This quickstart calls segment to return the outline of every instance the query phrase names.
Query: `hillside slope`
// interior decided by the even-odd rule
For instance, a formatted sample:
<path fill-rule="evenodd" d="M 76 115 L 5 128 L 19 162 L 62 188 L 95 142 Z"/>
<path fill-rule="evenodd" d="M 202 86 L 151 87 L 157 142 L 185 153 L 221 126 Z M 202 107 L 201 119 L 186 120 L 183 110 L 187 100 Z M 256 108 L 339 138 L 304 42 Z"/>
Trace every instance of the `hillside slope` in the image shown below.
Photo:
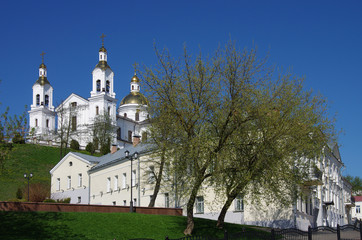
<path fill-rule="evenodd" d="M 60 152 L 59 148 L 29 144 L 14 144 L 14 147 L 11 153 L 10 158 L 5 161 L 5 169 L 2 173 L 0 170 L 0 201 L 10 200 L 16 198 L 16 193 L 18 188 L 26 189 L 27 185 L 27 181 L 24 177 L 24 173 L 33 173 L 33 177 L 30 181 L 30 183 L 42 183 L 49 186 L 50 191 L 50 175 L 49 171 L 60 161 Z"/>

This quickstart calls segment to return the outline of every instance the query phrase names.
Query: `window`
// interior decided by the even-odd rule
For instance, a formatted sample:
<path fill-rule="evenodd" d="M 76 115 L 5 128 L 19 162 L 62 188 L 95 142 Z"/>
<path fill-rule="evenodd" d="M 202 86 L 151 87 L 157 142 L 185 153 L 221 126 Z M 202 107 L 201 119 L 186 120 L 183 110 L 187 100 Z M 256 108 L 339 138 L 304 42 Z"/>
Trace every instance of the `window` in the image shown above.
<path fill-rule="evenodd" d="M 111 179 L 109 176 L 107 179 L 107 192 L 111 192 Z"/>
<path fill-rule="evenodd" d="M 123 189 L 126 188 L 127 176 L 126 172 L 125 174 L 124 172 L 123 174 L 122 178 L 123 176 L 122 181 L 122 187 Z"/>
<path fill-rule="evenodd" d="M 71 176 L 68 176 L 67 179 L 67 189 L 70 189 L 71 187 Z"/>
<path fill-rule="evenodd" d="M 100 84 L 101 86 L 101 81 L 99 80 L 97 80 L 96 83 L 96 91 L 99 92 L 101 91 L 101 87 Z"/>
<path fill-rule="evenodd" d="M 136 170 L 133 170 L 132 173 L 132 186 L 133 188 L 136 184 Z"/>
<path fill-rule="evenodd" d="M 57 178 L 56 189 L 58 191 L 60 191 L 60 178 Z"/>
<path fill-rule="evenodd" d="M 132 142 L 132 131 L 128 131 L 128 141 L 131 142 Z"/>
<path fill-rule="evenodd" d="M 127 113 L 124 113 L 124 117 L 127 117 Z"/>
<path fill-rule="evenodd" d="M 361 213 L 361 210 L 360 205 L 356 205 L 356 213 Z"/>
<path fill-rule="evenodd" d="M 39 106 L 40 104 L 40 96 L 38 93 L 36 96 L 36 105 Z"/>
<path fill-rule="evenodd" d="M 132 85 L 132 90 L 134 90 L 134 85 Z"/>
<path fill-rule="evenodd" d="M 109 93 L 110 91 L 110 83 L 107 79 L 106 84 L 106 92 Z"/>
<path fill-rule="evenodd" d="M 244 209 L 242 196 L 239 194 L 235 199 L 235 203 L 234 201 L 235 207 L 235 211 L 243 211 Z"/>
<path fill-rule="evenodd" d="M 38 119 L 35 119 L 35 127 L 38 127 Z"/>
<path fill-rule="evenodd" d="M 72 116 L 72 122 L 71 120 L 72 126 L 72 131 L 76 131 L 77 129 L 77 117 L 76 116 Z"/>
<path fill-rule="evenodd" d="M 121 128 L 118 128 L 117 131 L 117 140 L 121 140 Z"/>
<path fill-rule="evenodd" d="M 169 194 L 167 193 L 165 193 L 165 208 L 169 208 Z"/>
<path fill-rule="evenodd" d="M 45 106 L 48 106 L 49 104 L 49 96 L 47 95 L 45 95 Z"/>
<path fill-rule="evenodd" d="M 137 110 L 135 114 L 135 121 L 139 121 L 139 110 Z"/>
<path fill-rule="evenodd" d="M 81 198 L 82 197 L 78 196 L 78 203 L 81 203 Z"/>
<path fill-rule="evenodd" d="M 49 128 L 49 119 L 46 119 L 46 128 Z"/>
<path fill-rule="evenodd" d="M 127 203 L 126 204 L 126 200 L 125 201 L 124 199 L 123 204 L 125 207 Z"/>
<path fill-rule="evenodd" d="M 100 107 L 96 106 L 96 115 L 99 115 L 99 108 Z"/>
<path fill-rule="evenodd" d="M 72 162 L 70 160 L 69 165 L 70 166 L 72 166 Z"/>
<path fill-rule="evenodd" d="M 113 201 L 113 206 L 115 206 L 116 205 L 116 201 Z"/>
<path fill-rule="evenodd" d="M 72 102 L 71 105 L 72 108 L 75 108 L 77 106 L 77 102 Z"/>
<path fill-rule="evenodd" d="M 111 108 L 109 106 L 108 108 L 108 113 L 109 117 L 111 113 Z"/>
<path fill-rule="evenodd" d="M 114 176 L 114 190 L 117 191 L 118 189 L 118 175 Z"/>
<path fill-rule="evenodd" d="M 204 213 L 204 200 L 203 196 L 198 196 L 196 199 L 196 213 Z"/>
<path fill-rule="evenodd" d="M 153 183 L 155 181 L 154 166 L 150 166 L 149 169 L 149 177 L 148 181 L 149 183 Z"/>
<path fill-rule="evenodd" d="M 82 185 L 82 175 L 80 172 L 78 175 L 78 187 L 81 187 Z"/>
<path fill-rule="evenodd" d="M 137 199 L 135 197 L 133 201 L 134 202 L 133 206 L 137 206 Z"/>

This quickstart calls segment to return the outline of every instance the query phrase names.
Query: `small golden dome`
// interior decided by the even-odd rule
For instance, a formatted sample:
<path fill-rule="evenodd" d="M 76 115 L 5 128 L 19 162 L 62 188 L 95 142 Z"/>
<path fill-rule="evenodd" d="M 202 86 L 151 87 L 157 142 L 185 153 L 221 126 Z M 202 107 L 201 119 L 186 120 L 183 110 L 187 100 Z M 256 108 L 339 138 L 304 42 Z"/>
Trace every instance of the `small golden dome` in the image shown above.
<path fill-rule="evenodd" d="M 124 97 L 120 103 L 120 105 L 129 104 L 147 105 L 148 105 L 148 102 L 145 96 L 142 94 L 138 92 L 132 92 L 125 97 Z"/>
<path fill-rule="evenodd" d="M 103 45 L 99 50 L 99 52 L 103 52 L 107 53 L 107 51 Z"/>
<path fill-rule="evenodd" d="M 99 61 L 95 68 L 97 68 L 97 67 L 103 70 L 106 70 L 107 68 L 111 69 L 109 65 L 108 65 L 106 61 Z"/>
<path fill-rule="evenodd" d="M 41 68 L 46 69 L 46 65 L 44 63 L 40 63 L 42 64 L 38 67 Z"/>
<path fill-rule="evenodd" d="M 48 82 L 47 77 L 43 76 L 40 76 L 37 81 L 36 81 L 34 85 L 37 84 L 41 84 L 39 85 L 44 86 L 45 84 L 49 84 L 50 86 L 49 80 Z"/>
<path fill-rule="evenodd" d="M 131 82 L 135 82 L 139 83 L 140 81 L 136 74 L 132 77 Z"/>

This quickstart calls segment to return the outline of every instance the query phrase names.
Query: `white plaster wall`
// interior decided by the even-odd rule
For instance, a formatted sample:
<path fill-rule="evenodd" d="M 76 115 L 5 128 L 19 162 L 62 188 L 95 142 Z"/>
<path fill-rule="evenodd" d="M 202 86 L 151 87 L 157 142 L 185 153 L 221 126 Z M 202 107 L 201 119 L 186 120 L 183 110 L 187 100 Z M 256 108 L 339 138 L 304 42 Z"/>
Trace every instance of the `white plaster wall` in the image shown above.
<path fill-rule="evenodd" d="M 69 154 L 65 158 L 63 162 L 57 167 L 51 175 L 51 196 L 55 199 L 61 199 L 71 197 L 71 203 L 78 203 L 78 196 L 81 196 L 82 204 L 89 204 L 89 177 L 87 171 L 91 167 L 90 163 L 85 162 L 74 156 Z M 80 187 L 78 184 L 78 178 L 79 174 L 82 174 L 82 184 Z M 68 176 L 71 176 L 71 188 L 68 188 Z M 60 178 L 60 188 L 61 189 L 57 190 L 57 178 Z M 72 166 L 68 165 L 72 161 Z"/>

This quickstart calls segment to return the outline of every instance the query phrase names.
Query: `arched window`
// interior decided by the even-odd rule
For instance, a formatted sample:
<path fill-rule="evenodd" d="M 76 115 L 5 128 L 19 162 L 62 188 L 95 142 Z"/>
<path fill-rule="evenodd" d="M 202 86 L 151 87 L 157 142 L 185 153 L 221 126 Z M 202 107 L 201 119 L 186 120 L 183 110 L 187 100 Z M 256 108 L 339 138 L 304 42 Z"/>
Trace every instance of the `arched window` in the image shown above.
<path fill-rule="evenodd" d="M 135 121 L 139 121 L 139 110 L 137 110 L 137 112 L 135 114 Z"/>
<path fill-rule="evenodd" d="M 111 113 L 111 108 L 109 106 L 108 108 L 108 113 L 109 117 Z"/>
<path fill-rule="evenodd" d="M 46 119 L 46 128 L 49 128 L 49 119 Z"/>
<path fill-rule="evenodd" d="M 101 91 L 101 82 L 102 81 L 98 80 L 96 82 L 96 91 L 99 92 Z"/>
<path fill-rule="evenodd" d="M 134 90 L 134 85 L 132 85 L 132 90 Z"/>
<path fill-rule="evenodd" d="M 106 84 L 106 92 L 109 93 L 110 89 L 110 83 L 107 79 Z"/>
<path fill-rule="evenodd" d="M 35 127 L 38 127 L 38 119 L 35 119 Z"/>
<path fill-rule="evenodd" d="M 48 106 L 49 104 L 49 96 L 47 95 L 45 95 L 45 106 Z"/>
<path fill-rule="evenodd" d="M 36 104 L 37 106 L 40 105 L 40 96 L 38 93 L 36 96 Z"/>
<path fill-rule="evenodd" d="M 99 115 L 99 108 L 100 107 L 96 106 L 96 115 Z"/>
<path fill-rule="evenodd" d="M 127 113 L 124 113 L 124 117 L 127 117 Z"/>

